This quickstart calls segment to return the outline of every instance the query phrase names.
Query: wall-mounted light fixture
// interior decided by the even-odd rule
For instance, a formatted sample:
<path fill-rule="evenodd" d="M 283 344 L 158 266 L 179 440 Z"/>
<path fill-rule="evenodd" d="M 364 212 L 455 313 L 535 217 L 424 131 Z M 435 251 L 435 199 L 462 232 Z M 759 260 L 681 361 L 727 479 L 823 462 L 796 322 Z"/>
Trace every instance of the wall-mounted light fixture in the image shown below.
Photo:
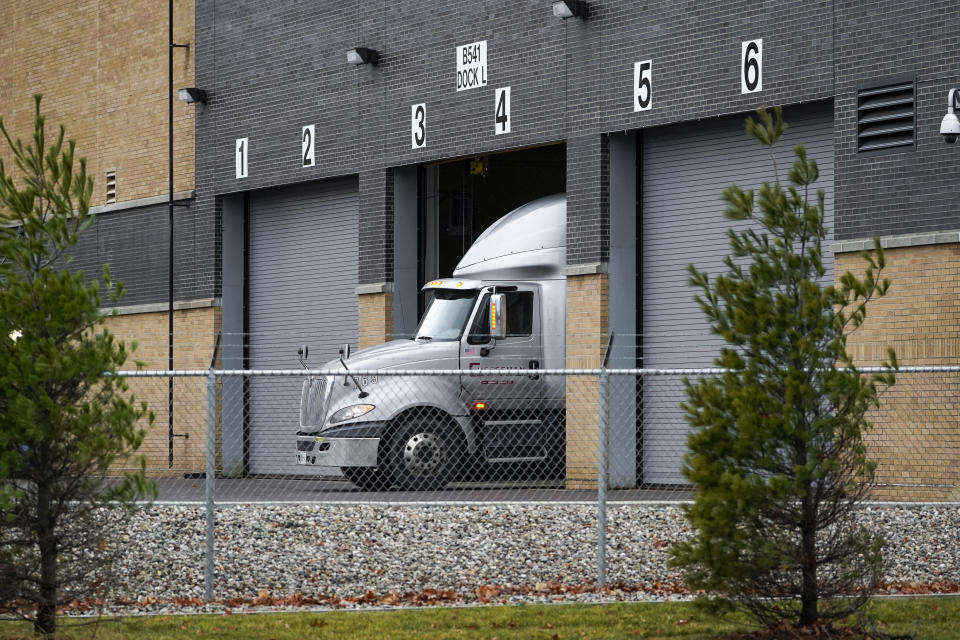
<path fill-rule="evenodd" d="M 207 95 L 206 91 L 195 87 L 188 88 L 180 88 L 178 91 L 179 99 L 183 102 L 188 104 L 193 103 L 206 104 L 207 100 Z"/>
<path fill-rule="evenodd" d="M 947 104 L 948 105 L 947 112 L 942 121 L 940 129 L 940 133 L 944 138 L 945 142 L 950 143 L 955 143 L 960 135 L 960 120 L 956 114 L 954 109 L 960 109 L 960 90 L 954 88 L 949 90 Z"/>
<path fill-rule="evenodd" d="M 587 3 L 583 0 L 556 0 L 552 5 L 554 16 L 565 19 L 575 17 L 583 19 L 587 17 L 588 13 Z"/>
<path fill-rule="evenodd" d="M 347 51 L 347 62 L 354 65 L 373 64 L 377 64 L 379 59 L 379 55 L 377 51 L 372 49 L 362 47 L 358 47 Z"/>

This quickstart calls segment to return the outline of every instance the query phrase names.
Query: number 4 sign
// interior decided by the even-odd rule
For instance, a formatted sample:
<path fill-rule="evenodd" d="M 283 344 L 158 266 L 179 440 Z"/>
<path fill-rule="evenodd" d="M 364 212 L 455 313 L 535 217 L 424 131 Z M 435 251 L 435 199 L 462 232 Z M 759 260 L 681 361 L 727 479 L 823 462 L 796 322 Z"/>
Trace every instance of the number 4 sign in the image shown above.
<path fill-rule="evenodd" d="M 511 89 L 509 87 L 495 89 L 495 134 L 499 135 L 511 132 Z"/>

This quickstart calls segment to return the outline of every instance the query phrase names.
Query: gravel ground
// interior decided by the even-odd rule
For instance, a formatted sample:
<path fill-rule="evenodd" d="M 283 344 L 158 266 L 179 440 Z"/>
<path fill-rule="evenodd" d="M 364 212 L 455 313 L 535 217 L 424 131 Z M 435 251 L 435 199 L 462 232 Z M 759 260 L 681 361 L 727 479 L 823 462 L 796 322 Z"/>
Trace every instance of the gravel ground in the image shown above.
<path fill-rule="evenodd" d="M 607 580 L 615 589 L 584 588 L 596 579 L 596 507 L 576 504 L 530 504 L 417 506 L 413 505 L 282 505 L 225 506 L 218 509 L 216 535 L 216 605 L 200 605 L 203 594 L 204 510 L 198 506 L 156 505 L 141 510 L 117 537 L 122 548 L 117 581 L 112 585 L 110 613 L 165 612 L 290 605 L 289 596 L 304 597 L 307 604 L 344 607 L 442 603 L 561 601 L 591 602 L 614 599 L 654 600 L 679 596 L 680 574 L 666 567 L 668 542 L 689 535 L 689 528 L 676 505 L 611 505 L 608 509 Z M 951 584 L 960 581 L 960 506 L 927 505 L 909 506 L 871 505 L 861 511 L 862 521 L 886 535 L 889 570 L 885 580 L 892 583 Z M 420 598 L 388 596 L 419 592 Z"/>

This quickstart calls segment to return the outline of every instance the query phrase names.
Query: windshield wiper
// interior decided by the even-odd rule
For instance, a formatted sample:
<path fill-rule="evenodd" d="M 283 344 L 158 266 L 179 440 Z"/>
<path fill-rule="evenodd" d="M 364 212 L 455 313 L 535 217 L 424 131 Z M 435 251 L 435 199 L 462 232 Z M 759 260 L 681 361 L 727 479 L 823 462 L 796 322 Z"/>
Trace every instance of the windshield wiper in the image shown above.
<path fill-rule="evenodd" d="M 418 340 L 432 341 L 434 339 L 430 336 L 421 336 L 423 335 L 415 337 L 417 338 L 415 339 Z"/>

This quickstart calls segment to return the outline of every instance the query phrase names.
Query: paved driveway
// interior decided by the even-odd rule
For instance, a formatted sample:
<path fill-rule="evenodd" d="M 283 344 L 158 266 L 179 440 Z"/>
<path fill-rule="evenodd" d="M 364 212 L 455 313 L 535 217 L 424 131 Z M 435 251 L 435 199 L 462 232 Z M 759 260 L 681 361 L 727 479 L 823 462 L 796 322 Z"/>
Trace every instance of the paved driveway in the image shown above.
<path fill-rule="evenodd" d="M 216 502 L 227 503 L 275 502 L 357 503 L 362 502 L 385 503 L 436 503 L 441 502 L 462 503 L 547 502 L 596 502 L 597 490 L 565 489 L 560 482 L 526 481 L 512 481 L 508 483 L 480 482 L 453 483 L 444 491 L 390 491 L 368 492 L 359 490 L 351 483 L 340 478 L 252 478 L 239 479 L 215 479 Z M 205 478 L 166 478 L 157 480 L 159 493 L 158 502 L 203 502 L 205 498 Z M 689 489 L 679 488 L 615 489 L 607 491 L 607 499 L 611 502 L 659 501 L 672 502 L 689 499 Z"/>

